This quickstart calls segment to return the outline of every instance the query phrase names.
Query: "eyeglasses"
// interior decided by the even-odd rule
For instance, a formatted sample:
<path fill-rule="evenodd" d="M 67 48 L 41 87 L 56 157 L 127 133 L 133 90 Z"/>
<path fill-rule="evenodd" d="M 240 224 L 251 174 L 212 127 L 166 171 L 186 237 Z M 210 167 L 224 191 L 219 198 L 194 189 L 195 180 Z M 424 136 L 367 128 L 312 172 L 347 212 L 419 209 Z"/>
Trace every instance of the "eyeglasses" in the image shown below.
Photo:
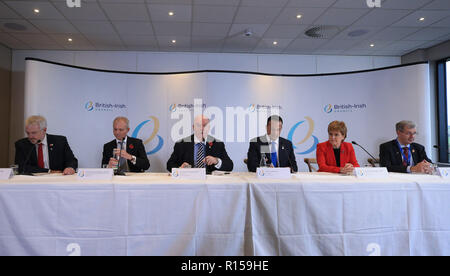
<path fill-rule="evenodd" d="M 402 133 L 408 136 L 416 136 L 419 134 L 416 132 L 405 132 L 401 131 Z"/>

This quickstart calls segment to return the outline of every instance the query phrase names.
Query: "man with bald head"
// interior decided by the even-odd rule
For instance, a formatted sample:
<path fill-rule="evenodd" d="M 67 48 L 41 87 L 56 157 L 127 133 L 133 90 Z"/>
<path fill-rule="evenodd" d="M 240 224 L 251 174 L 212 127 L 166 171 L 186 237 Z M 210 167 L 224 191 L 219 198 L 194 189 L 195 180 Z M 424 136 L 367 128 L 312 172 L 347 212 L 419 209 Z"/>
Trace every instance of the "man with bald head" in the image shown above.
<path fill-rule="evenodd" d="M 25 130 L 28 137 L 17 141 L 15 144 L 16 153 L 15 154 L 15 162 L 19 167 L 19 172 L 23 174 L 42 173 L 62 173 L 65 175 L 73 175 L 78 166 L 78 161 L 75 157 L 69 145 L 66 137 L 62 136 L 47 134 L 47 122 L 45 118 L 41 116 L 30 116 L 25 123 Z"/>
<path fill-rule="evenodd" d="M 167 163 L 167 170 L 172 172 L 172 168 L 186 168 L 190 167 L 195 168 L 205 168 L 208 174 L 215 170 L 226 171 L 232 171 L 233 167 L 233 163 L 226 151 L 224 143 L 209 135 L 210 125 L 210 119 L 202 115 L 198 115 L 194 120 L 193 128 L 194 134 L 179 141 L 175 144 L 173 153 Z"/>
<path fill-rule="evenodd" d="M 113 133 L 116 139 L 104 145 L 103 154 L 102 165 L 106 165 L 108 168 L 117 167 L 118 164 L 120 172 L 144 172 L 150 168 L 150 164 L 142 140 L 130 137 L 127 136 L 130 129 L 128 117 L 117 117 L 113 122 Z M 115 153 L 118 158 L 114 158 L 113 153 Z"/>

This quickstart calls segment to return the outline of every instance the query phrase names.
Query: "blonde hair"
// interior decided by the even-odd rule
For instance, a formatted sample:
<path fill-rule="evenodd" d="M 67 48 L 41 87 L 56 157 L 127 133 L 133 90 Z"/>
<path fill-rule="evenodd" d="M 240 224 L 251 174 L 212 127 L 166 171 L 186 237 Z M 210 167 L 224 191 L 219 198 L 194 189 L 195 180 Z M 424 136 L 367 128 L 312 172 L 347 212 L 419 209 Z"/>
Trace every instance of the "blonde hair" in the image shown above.
<path fill-rule="evenodd" d="M 42 116 L 35 115 L 27 118 L 25 122 L 25 127 L 27 127 L 34 124 L 38 125 L 40 128 L 40 130 L 46 129 L 47 127 L 47 123 L 46 119 Z"/>
<path fill-rule="evenodd" d="M 347 136 L 347 128 L 344 122 L 342 121 L 332 121 L 328 126 L 328 133 L 330 133 L 332 131 L 337 131 L 341 133 L 344 137 L 345 139 Z"/>

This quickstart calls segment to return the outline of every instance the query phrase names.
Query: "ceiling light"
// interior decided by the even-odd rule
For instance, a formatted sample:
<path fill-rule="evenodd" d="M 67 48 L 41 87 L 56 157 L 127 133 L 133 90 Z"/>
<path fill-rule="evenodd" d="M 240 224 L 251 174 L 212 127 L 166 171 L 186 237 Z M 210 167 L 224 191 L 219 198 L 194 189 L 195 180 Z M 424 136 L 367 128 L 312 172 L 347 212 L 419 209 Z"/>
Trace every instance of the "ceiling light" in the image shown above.
<path fill-rule="evenodd" d="M 176 43 L 176 40 L 173 40 L 171 41 L 173 45 L 174 44 Z"/>
<path fill-rule="evenodd" d="M 300 15 L 299 13 L 296 17 L 297 19 L 301 19 L 302 17 L 301 13 Z"/>
<path fill-rule="evenodd" d="M 168 15 L 170 16 L 174 16 L 176 14 L 172 11 L 169 11 Z"/>
<path fill-rule="evenodd" d="M 370 47 L 373 47 L 371 48 L 375 47 L 375 44 L 370 44 Z"/>
<path fill-rule="evenodd" d="M 274 46 L 278 45 L 278 42 L 277 41 L 273 41 L 273 45 L 276 45 Z"/>
<path fill-rule="evenodd" d="M 68 42 L 72 42 L 74 40 L 72 38 L 68 38 Z"/>
<path fill-rule="evenodd" d="M 39 9 L 34 9 L 34 13 L 38 14 L 40 11 Z"/>
<path fill-rule="evenodd" d="M 426 18 L 423 17 L 419 18 L 419 21 L 423 21 L 422 22 L 426 20 L 424 19 Z"/>

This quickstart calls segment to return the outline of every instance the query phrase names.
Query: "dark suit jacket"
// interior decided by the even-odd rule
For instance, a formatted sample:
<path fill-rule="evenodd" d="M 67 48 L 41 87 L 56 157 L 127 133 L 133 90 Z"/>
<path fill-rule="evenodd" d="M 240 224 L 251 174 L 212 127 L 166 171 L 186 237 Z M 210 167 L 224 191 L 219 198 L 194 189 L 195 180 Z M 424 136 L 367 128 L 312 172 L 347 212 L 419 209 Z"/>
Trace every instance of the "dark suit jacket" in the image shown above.
<path fill-rule="evenodd" d="M 179 141 L 175 144 L 173 153 L 167 163 L 167 169 L 170 173 L 173 168 L 179 168 L 184 162 L 188 163 L 194 168 L 194 135 L 189 136 Z M 224 143 L 220 141 L 215 139 L 214 137 L 208 136 L 206 145 L 206 149 L 205 156 L 211 156 L 222 159 L 222 165 L 218 170 L 214 165 L 206 166 L 206 171 L 208 174 L 215 170 L 228 171 L 233 171 L 233 162 L 229 157 L 226 151 Z"/>
<path fill-rule="evenodd" d="M 333 147 L 329 141 L 321 143 L 317 144 L 316 157 L 319 168 L 318 172 L 326 172 L 339 173 L 341 167 L 345 167 L 346 163 L 351 163 L 355 167 L 360 167 L 357 161 L 355 154 L 354 149 L 351 143 L 342 142 L 340 148 L 340 167 L 338 167 L 337 168 L 336 159 L 334 153 Z"/>
<path fill-rule="evenodd" d="M 147 156 L 142 140 L 134 138 L 128 137 L 127 138 L 126 152 L 131 155 L 136 156 L 136 165 L 133 165 L 129 159 L 128 161 L 128 165 L 130 172 L 142 172 L 148 170 L 150 167 L 150 163 Z M 117 143 L 115 139 L 110 142 L 104 145 L 103 152 L 102 164 L 108 164 L 111 157 L 113 157 L 113 149 L 117 148 Z"/>
<path fill-rule="evenodd" d="M 72 168 L 76 170 L 78 167 L 78 161 L 75 157 L 69 145 L 66 137 L 47 134 L 48 152 L 50 170 L 57 171 L 62 171 L 67 168 Z M 23 138 L 15 143 L 16 154 L 15 155 L 15 162 L 19 167 L 19 172 L 37 173 L 48 172 L 48 169 L 42 169 L 38 167 L 37 153 L 36 146 L 31 143 L 27 138 Z M 28 154 L 30 154 L 27 164 L 25 164 Z"/>
<path fill-rule="evenodd" d="M 403 165 L 402 155 L 398 146 L 396 140 L 393 140 L 380 145 L 380 167 L 386 167 L 389 172 L 398 172 L 407 173 L 407 167 Z M 410 144 L 412 157 L 414 161 L 414 164 L 418 164 L 424 160 L 431 163 L 432 161 L 428 158 L 426 154 L 425 149 L 422 145 L 415 143 Z"/>
<path fill-rule="evenodd" d="M 279 167 L 290 167 L 293 172 L 297 172 L 298 168 L 293 148 L 292 142 L 279 136 L 278 155 L 279 163 Z M 270 149 L 270 146 L 265 136 L 266 135 L 252 139 L 250 144 L 247 156 L 247 167 L 250 172 L 255 172 L 260 163 L 261 157 L 261 145 L 267 146 L 267 149 Z M 266 153 L 266 156 L 270 164 L 271 162 L 270 153 Z"/>

